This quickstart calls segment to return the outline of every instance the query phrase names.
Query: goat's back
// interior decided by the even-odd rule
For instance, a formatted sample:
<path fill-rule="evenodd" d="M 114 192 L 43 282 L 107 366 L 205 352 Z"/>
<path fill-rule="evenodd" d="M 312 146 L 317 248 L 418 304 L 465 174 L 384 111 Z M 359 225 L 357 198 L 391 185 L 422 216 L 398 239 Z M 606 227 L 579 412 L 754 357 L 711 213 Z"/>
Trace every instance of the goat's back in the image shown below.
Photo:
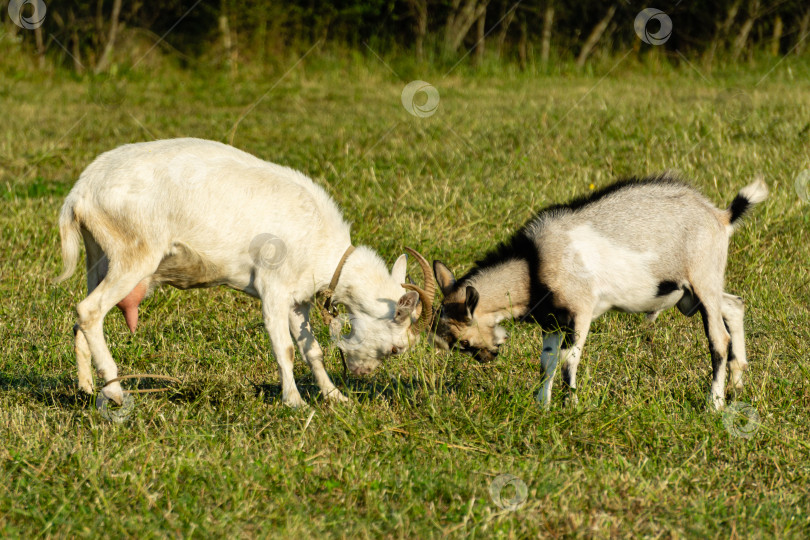
<path fill-rule="evenodd" d="M 709 258 L 724 265 L 727 250 L 728 234 L 723 218 L 724 212 L 718 209 L 700 193 L 690 186 L 667 177 L 637 181 L 629 181 L 616 184 L 592 195 L 565 205 L 556 206 L 542 211 L 523 231 L 540 248 L 541 260 L 555 266 L 571 252 L 572 243 L 589 243 L 599 248 L 576 247 L 576 252 L 587 251 L 596 253 L 597 260 L 608 263 L 621 256 L 626 261 L 635 261 L 636 265 L 648 269 L 651 274 L 663 278 L 669 278 L 687 275 L 689 268 L 702 258 Z M 627 274 L 637 273 L 629 262 Z"/>
<path fill-rule="evenodd" d="M 104 235 L 126 237 L 141 236 L 168 241 L 178 240 L 201 246 L 263 233 L 271 233 L 282 237 L 292 245 L 338 235 L 340 241 L 349 242 L 349 229 L 336 205 L 322 188 L 297 171 L 264 161 L 247 153 L 222 143 L 197 139 L 172 139 L 125 145 L 101 155 L 85 169 L 65 202 L 65 208 L 71 208 L 79 221 L 104 243 Z"/>

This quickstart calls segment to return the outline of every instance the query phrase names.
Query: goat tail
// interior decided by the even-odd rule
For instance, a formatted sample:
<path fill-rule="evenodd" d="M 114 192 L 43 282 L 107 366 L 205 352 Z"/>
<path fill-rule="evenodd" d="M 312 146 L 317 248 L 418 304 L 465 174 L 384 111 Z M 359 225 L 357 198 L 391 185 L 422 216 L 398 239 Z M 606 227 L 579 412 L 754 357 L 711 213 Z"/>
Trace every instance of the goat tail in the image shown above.
<path fill-rule="evenodd" d="M 80 254 L 80 243 L 81 237 L 80 224 L 75 215 L 72 200 L 68 198 L 62 208 L 59 219 L 59 226 L 61 241 L 61 248 L 63 263 L 63 271 L 55 280 L 57 283 L 65 280 L 72 276 L 77 265 Z"/>
<path fill-rule="evenodd" d="M 729 207 L 725 212 L 728 218 L 729 226 L 729 234 L 741 223 L 742 219 L 753 206 L 764 201 L 767 198 L 769 191 L 762 175 L 759 175 L 752 183 L 742 188 L 734 199 Z"/>

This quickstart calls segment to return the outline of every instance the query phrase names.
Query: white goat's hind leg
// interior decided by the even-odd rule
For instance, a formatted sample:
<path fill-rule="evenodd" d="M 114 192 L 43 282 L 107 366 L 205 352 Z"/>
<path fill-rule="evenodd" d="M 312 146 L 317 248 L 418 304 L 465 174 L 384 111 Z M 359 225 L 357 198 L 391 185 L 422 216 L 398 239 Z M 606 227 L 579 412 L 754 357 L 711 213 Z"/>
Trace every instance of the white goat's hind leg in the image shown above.
<path fill-rule="evenodd" d="M 297 343 L 302 356 L 306 359 L 324 397 L 329 400 L 345 402 L 349 400 L 335 387 L 324 368 L 323 359 L 323 352 L 312 331 L 309 321 L 309 315 L 311 307 L 311 303 L 303 303 L 294 307 L 290 312 L 289 320 L 290 326 L 290 332 L 293 338 Z"/>
<path fill-rule="evenodd" d="M 556 367 L 559 359 L 560 347 L 562 339 L 562 334 L 558 332 L 543 335 L 543 348 L 541 354 L 541 364 L 544 370 L 544 380 L 543 385 L 537 397 L 542 406 L 547 409 L 550 408 L 551 394 Z"/>
<path fill-rule="evenodd" d="M 106 256 L 93 238 L 87 231 L 83 231 L 86 254 L 87 281 L 88 295 L 93 292 L 98 285 L 104 278 L 107 272 L 107 260 Z M 80 331 L 78 322 L 74 327 L 75 349 L 78 377 L 78 385 L 81 390 L 89 394 L 94 394 L 94 383 L 91 365 L 91 352 L 84 333 Z"/>
<path fill-rule="evenodd" d="M 289 319 L 291 302 L 283 305 L 277 299 L 273 299 L 273 294 L 264 293 L 262 297 L 262 310 L 265 326 L 270 338 L 279 369 L 279 373 L 282 392 L 282 402 L 291 407 L 305 407 L 306 403 L 302 399 L 296 385 L 293 374 L 294 360 L 294 347 L 291 336 L 291 330 L 289 326 Z"/>
<path fill-rule="evenodd" d="M 159 261 L 155 261 L 154 265 L 144 262 L 140 269 L 129 269 L 125 272 L 110 270 L 107 275 L 98 285 L 77 307 L 79 327 L 85 338 L 96 369 L 105 382 L 117 377 L 117 367 L 106 344 L 103 333 L 103 322 L 106 315 L 115 305 L 128 295 L 139 282 L 156 268 Z M 116 382 L 103 389 L 103 395 L 119 404 L 123 403 L 123 392 L 120 384 Z"/>
<path fill-rule="evenodd" d="M 74 327 L 75 346 L 74 347 L 77 361 L 78 383 L 79 389 L 89 394 L 94 394 L 94 383 L 91 362 L 91 352 L 84 334 L 80 329 L 78 322 Z"/>
<path fill-rule="evenodd" d="M 589 317 L 579 317 L 575 322 L 574 329 L 573 344 L 570 348 L 561 350 L 560 355 L 563 361 L 562 366 L 563 381 L 567 384 L 569 391 L 567 398 L 569 405 L 576 406 L 578 402 L 576 391 L 576 382 L 577 368 L 580 361 L 583 348 L 589 331 L 590 321 Z"/>
<path fill-rule="evenodd" d="M 731 340 L 730 354 L 728 363 L 731 373 L 731 380 L 732 388 L 735 393 L 739 393 L 743 388 L 743 373 L 746 369 L 748 364 L 746 356 L 743 321 L 744 317 L 744 306 L 742 298 L 723 292 L 722 315 L 729 332 Z"/>

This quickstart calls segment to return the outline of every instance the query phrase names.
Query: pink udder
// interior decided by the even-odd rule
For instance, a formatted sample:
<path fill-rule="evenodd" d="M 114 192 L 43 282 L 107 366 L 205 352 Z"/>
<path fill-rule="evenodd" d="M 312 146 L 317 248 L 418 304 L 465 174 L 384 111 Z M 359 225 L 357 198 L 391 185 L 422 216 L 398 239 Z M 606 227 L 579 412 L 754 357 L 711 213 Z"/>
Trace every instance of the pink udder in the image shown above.
<path fill-rule="evenodd" d="M 122 300 L 116 306 L 121 309 L 124 314 L 125 320 L 128 327 L 133 334 L 135 332 L 138 320 L 138 306 L 145 296 L 147 291 L 147 286 L 146 281 L 142 281 Z"/>

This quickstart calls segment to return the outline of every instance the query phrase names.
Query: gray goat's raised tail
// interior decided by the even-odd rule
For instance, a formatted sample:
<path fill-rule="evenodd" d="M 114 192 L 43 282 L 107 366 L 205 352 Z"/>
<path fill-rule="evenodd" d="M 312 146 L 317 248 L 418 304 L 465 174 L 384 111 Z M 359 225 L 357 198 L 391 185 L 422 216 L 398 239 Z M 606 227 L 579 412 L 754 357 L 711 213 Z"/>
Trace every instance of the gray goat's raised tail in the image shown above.
<path fill-rule="evenodd" d="M 73 202 L 70 195 L 65 202 L 61 210 L 59 220 L 59 226 L 61 241 L 61 248 L 63 263 L 63 272 L 56 278 L 56 282 L 60 282 L 69 278 L 74 272 L 78 262 L 80 254 L 80 242 L 81 238 L 80 225 L 73 211 Z"/>
<path fill-rule="evenodd" d="M 741 189 L 726 211 L 729 217 L 729 225 L 732 229 L 738 226 L 745 215 L 754 205 L 762 202 L 768 197 L 768 188 L 761 174 L 755 181 Z"/>

